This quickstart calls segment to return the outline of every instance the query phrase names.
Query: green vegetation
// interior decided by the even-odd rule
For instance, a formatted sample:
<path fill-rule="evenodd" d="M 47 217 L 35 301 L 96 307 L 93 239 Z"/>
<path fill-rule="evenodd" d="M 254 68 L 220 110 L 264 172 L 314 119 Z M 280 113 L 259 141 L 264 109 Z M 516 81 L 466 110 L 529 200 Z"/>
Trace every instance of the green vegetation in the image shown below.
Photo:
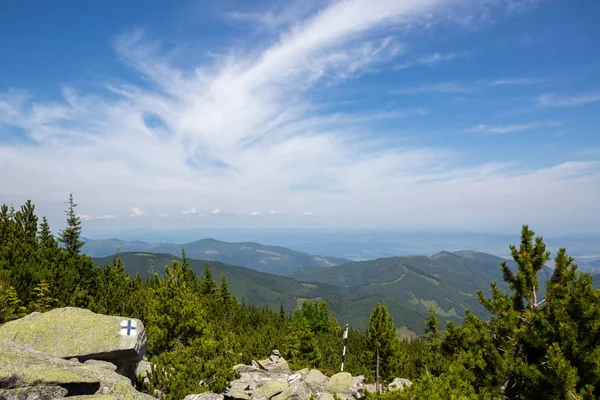
<path fill-rule="evenodd" d="M 281 305 L 290 312 L 307 300 L 316 301 L 325 300 L 330 308 L 341 322 L 348 323 L 355 328 L 363 330 L 367 328 L 369 315 L 377 303 L 385 299 L 389 310 L 398 326 L 405 326 L 411 332 L 423 333 L 423 321 L 426 317 L 426 312 L 411 309 L 411 304 L 402 305 L 395 302 L 390 302 L 378 293 L 368 294 L 357 294 L 350 288 L 339 287 L 320 283 L 316 284 L 300 282 L 290 278 L 256 271 L 215 261 L 186 259 L 192 272 L 199 276 L 204 275 L 207 263 L 215 278 L 225 275 L 231 291 L 239 301 L 243 299 L 246 303 L 262 307 L 267 305 L 270 309 L 279 310 Z M 162 253 L 136 253 L 126 252 L 105 257 L 93 259 L 96 265 L 101 267 L 121 259 L 127 275 L 134 276 L 139 273 L 143 278 L 152 278 L 156 272 L 161 278 L 164 274 L 164 266 L 172 264 L 173 259 L 182 262 L 182 258 Z"/>
<path fill-rule="evenodd" d="M 279 292 L 271 291 L 273 306 L 259 306 L 240 301 L 234 296 L 238 279 L 243 281 L 249 296 L 259 283 L 251 279 L 245 269 L 220 264 L 222 271 L 208 264 L 199 268 L 183 251 L 181 259 L 169 261 L 162 274 L 150 273 L 130 275 L 126 257 L 116 257 L 99 268 L 90 257 L 81 254 L 80 222 L 71 196 L 67 216 L 67 226 L 56 241 L 44 218 L 40 224 L 30 201 L 17 210 L 4 205 L 0 209 L 0 323 L 21 317 L 29 310 L 44 311 L 54 307 L 76 306 L 107 314 L 128 316 L 141 319 L 147 328 L 149 358 L 156 366 L 143 389 L 151 393 L 156 389 L 164 393 L 166 399 L 177 399 L 206 390 L 222 391 L 237 373 L 230 367 L 265 357 L 274 348 L 278 348 L 293 368 L 317 368 L 330 375 L 339 370 L 342 330 L 335 314 L 330 311 L 331 303 L 344 313 L 341 299 L 356 289 L 316 284 L 306 285 L 288 278 L 261 274 L 264 290 L 278 284 L 308 295 L 301 297 L 312 300 L 288 307 Z M 420 320 L 425 334 L 417 340 L 403 341 L 398 339 L 393 309 L 387 301 L 370 308 L 371 317 L 366 332 L 354 328 L 349 331 L 346 370 L 354 375 L 363 374 L 371 383 L 378 375 L 384 385 L 396 377 L 410 378 L 415 384 L 401 392 L 381 393 L 379 399 L 596 399 L 600 394 L 600 291 L 593 288 L 591 275 L 578 272 L 578 268 L 562 248 L 555 257 L 555 268 L 548 280 L 543 266 L 550 256 L 541 240 L 524 225 L 519 248 L 511 246 L 513 264 L 503 263 L 499 269 L 503 283 L 492 283 L 490 291 L 479 291 L 476 296 L 487 317 L 483 318 L 466 309 L 463 323 L 448 322 L 445 330 L 439 330 L 437 306 L 449 313 L 448 299 L 458 312 L 463 310 L 450 298 L 433 298 L 411 286 L 409 295 L 419 299 L 419 307 L 429 306 L 428 315 Z M 461 254 L 442 253 L 432 257 L 411 257 L 399 264 L 384 260 L 375 260 L 381 267 L 367 272 L 357 263 L 347 265 L 359 270 L 366 287 L 373 285 L 379 290 L 412 277 L 425 285 L 443 286 L 446 277 L 466 294 L 478 275 L 471 269 L 473 258 L 485 256 L 475 253 Z M 352 305 L 354 311 L 367 304 L 356 300 Z M 458 275 L 472 283 L 460 284 Z M 438 263 L 439 259 L 448 260 L 444 268 Z M 341 276 L 352 285 L 352 276 Z M 387 270 L 393 281 L 384 278 Z"/>

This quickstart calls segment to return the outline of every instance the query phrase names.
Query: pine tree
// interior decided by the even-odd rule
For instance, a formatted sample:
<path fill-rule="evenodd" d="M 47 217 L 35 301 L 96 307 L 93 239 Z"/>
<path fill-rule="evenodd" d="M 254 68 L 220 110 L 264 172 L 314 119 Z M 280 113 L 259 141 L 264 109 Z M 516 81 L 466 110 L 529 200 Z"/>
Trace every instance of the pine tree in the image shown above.
<path fill-rule="evenodd" d="M 43 248 L 54 248 L 57 244 L 56 240 L 50 229 L 48 222 L 46 217 L 43 217 L 40 226 L 38 237 L 39 239 L 39 245 Z"/>
<path fill-rule="evenodd" d="M 426 326 L 425 330 L 427 339 L 431 342 L 436 341 L 440 338 L 439 324 L 437 315 L 434 308 L 430 307 L 428 311 L 428 316 L 425 322 L 425 326 Z"/>
<path fill-rule="evenodd" d="M 219 289 L 219 297 L 222 303 L 225 304 L 229 304 L 232 299 L 232 296 L 227 279 L 224 273 L 222 273 L 221 276 L 221 283 Z"/>
<path fill-rule="evenodd" d="M 80 218 L 76 213 L 74 208 L 78 206 L 74 202 L 73 195 L 70 193 L 69 200 L 69 208 L 65 212 L 67 216 L 67 227 L 59 233 L 59 240 L 63 245 L 65 250 L 70 257 L 77 255 L 80 251 L 85 242 L 81 241 L 80 239 L 82 227 Z"/>
<path fill-rule="evenodd" d="M 207 261 L 207 263 L 205 263 L 204 274 L 199 283 L 200 287 L 200 293 L 210 296 L 216 294 L 216 285 L 212 278 L 212 272 L 210 266 Z"/>
<path fill-rule="evenodd" d="M 371 315 L 367 334 L 371 351 L 373 352 L 373 363 L 379 374 L 376 373 L 376 378 L 380 378 L 385 382 L 391 381 L 395 376 L 398 367 L 397 362 L 400 355 L 400 342 L 398 337 L 396 328 L 384 302 L 377 304 Z"/>
<path fill-rule="evenodd" d="M 0 279 L 0 324 L 15 319 L 19 318 L 25 315 L 26 309 L 22 305 L 17 293 L 13 287 L 9 285 L 8 275 L 4 274 Z"/>
<path fill-rule="evenodd" d="M 29 307 L 31 311 L 40 312 L 45 312 L 50 310 L 57 304 L 58 300 L 53 298 L 49 295 L 50 291 L 48 283 L 44 280 L 33 289 L 34 293 L 34 302 L 30 303 Z"/>

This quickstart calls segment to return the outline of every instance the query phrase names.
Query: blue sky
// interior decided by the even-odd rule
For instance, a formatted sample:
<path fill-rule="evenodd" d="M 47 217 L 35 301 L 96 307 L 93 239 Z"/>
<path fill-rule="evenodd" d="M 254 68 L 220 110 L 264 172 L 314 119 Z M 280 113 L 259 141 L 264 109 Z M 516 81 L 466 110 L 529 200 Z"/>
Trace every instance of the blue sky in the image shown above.
<path fill-rule="evenodd" d="M 65 198 L 73 191 L 86 226 L 95 229 L 204 227 L 285 228 L 383 228 L 458 231 L 517 232 L 522 222 L 549 234 L 598 232 L 600 188 L 600 55 L 598 51 L 600 3 L 589 0 L 399 0 L 163 2 L 156 1 L 34 2 L 7 0 L 0 5 L 0 203 L 19 204 L 29 198 L 56 224 L 61 224 Z"/>

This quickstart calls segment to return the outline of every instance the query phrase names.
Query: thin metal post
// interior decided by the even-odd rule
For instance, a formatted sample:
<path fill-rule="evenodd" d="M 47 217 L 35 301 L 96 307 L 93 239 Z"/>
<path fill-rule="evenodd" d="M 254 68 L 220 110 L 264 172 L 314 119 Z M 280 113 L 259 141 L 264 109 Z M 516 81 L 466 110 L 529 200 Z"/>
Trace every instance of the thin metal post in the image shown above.
<path fill-rule="evenodd" d="M 343 334 L 344 343 L 342 356 L 341 371 L 342 372 L 344 371 L 344 367 L 346 350 L 347 346 L 348 328 L 348 324 L 346 324 L 345 330 Z"/>

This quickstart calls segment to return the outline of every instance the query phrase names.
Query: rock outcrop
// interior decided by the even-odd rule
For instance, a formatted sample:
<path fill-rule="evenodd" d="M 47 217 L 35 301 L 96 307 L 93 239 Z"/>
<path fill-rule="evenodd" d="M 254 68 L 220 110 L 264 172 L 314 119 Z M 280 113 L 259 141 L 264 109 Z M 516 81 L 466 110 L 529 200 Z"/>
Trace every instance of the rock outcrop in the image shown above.
<path fill-rule="evenodd" d="M 68 307 L 55 309 L 44 313 L 35 312 L 17 320 L 9 322 L 0 327 L 0 343 L 13 343 L 28 346 L 36 349 L 45 354 L 67 359 L 76 358 L 80 363 L 91 359 L 105 361 L 116 365 L 118 372 L 134 380 L 136 366 L 142 359 L 146 350 L 146 334 L 142 322 L 135 319 L 97 314 L 85 309 Z"/>
<path fill-rule="evenodd" d="M 334 394 L 345 400 L 358 400 L 364 397 L 364 391 L 375 391 L 374 385 L 366 385 L 364 376 L 353 376 L 347 372 L 341 372 L 328 377 L 316 369 L 311 370 L 305 369 L 294 372 L 285 372 L 281 369 L 276 368 L 266 369 L 277 361 L 277 365 L 285 361 L 275 350 L 269 359 L 270 365 L 266 361 L 253 361 L 252 365 L 237 365 L 233 368 L 240 373 L 240 378 L 231 382 L 229 387 L 223 394 L 225 400 L 307 400 L 313 398 L 317 400 L 334 400 Z M 410 386 L 411 382 L 405 379 L 396 379 L 390 385 L 390 390 L 402 390 L 405 386 Z M 215 398 L 211 398 L 205 393 L 200 395 L 192 395 L 206 397 L 196 397 L 188 396 L 185 400 L 222 400 Z M 285 366 L 289 368 L 286 361 Z"/>
<path fill-rule="evenodd" d="M 0 399 L 55 399 L 74 396 L 103 395 L 107 399 L 130 399 L 149 400 L 153 397 L 138 392 L 134 389 L 129 379 L 106 368 L 92 363 L 84 364 L 45 354 L 33 348 L 17 344 L 4 343 L 0 345 Z"/>
<path fill-rule="evenodd" d="M 0 326 L 0 400 L 24 399 L 31 400 L 59 399 L 65 397 L 89 399 L 115 400 L 119 399 L 146 400 L 155 398 L 136 391 L 132 384 L 135 379 L 135 371 L 146 350 L 146 335 L 141 321 L 128 318 L 100 315 L 87 310 L 75 308 L 62 308 L 43 313 L 35 313 Z"/>

